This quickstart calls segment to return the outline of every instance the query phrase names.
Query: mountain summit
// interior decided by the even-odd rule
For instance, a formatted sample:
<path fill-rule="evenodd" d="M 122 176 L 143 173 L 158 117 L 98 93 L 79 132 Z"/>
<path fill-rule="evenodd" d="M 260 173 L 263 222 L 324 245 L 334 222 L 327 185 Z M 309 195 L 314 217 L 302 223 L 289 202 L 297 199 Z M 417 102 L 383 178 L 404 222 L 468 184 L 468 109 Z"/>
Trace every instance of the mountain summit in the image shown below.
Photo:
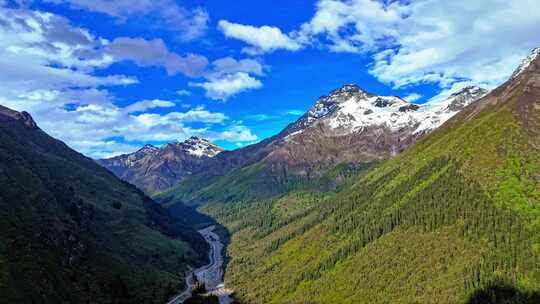
<path fill-rule="evenodd" d="M 169 143 L 160 148 L 147 144 L 136 152 L 106 159 L 98 160 L 98 163 L 107 168 L 120 178 L 137 186 L 141 189 L 150 194 L 169 188 L 187 176 L 200 171 L 205 162 L 214 157 L 223 151 L 223 149 L 209 142 L 208 140 L 197 137 L 191 137 L 182 142 Z"/>

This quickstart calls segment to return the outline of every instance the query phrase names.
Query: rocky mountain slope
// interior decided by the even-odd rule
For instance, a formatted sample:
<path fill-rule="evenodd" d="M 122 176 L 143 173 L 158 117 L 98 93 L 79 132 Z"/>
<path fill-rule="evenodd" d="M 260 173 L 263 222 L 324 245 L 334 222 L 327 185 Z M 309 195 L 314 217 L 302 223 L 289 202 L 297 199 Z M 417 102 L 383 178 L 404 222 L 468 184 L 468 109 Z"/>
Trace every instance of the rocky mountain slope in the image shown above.
<path fill-rule="evenodd" d="M 394 96 L 378 96 L 367 92 L 355 85 L 346 85 L 318 99 L 315 103 L 303 116 L 276 135 L 257 144 L 233 151 L 224 152 L 216 157 L 198 174 L 159 196 L 169 201 L 202 202 L 209 200 L 241 200 L 257 197 L 267 197 L 305 183 L 317 182 L 317 187 L 321 187 L 320 180 L 340 172 L 328 172 L 341 164 L 345 170 L 350 170 L 380 161 L 396 155 L 419 138 L 435 129 L 468 105 L 486 94 L 486 90 L 475 87 L 467 87 L 453 94 L 446 100 L 419 105 L 413 104 Z M 331 187 L 335 182 L 335 176 L 328 180 L 323 188 Z"/>
<path fill-rule="evenodd" d="M 196 137 L 191 137 L 183 142 L 169 143 L 160 148 L 155 147 L 151 145 L 146 145 L 136 152 L 107 159 L 98 160 L 98 163 L 110 170 L 118 177 L 135 185 L 147 193 L 152 194 L 166 189 L 176 184 L 184 178 L 200 171 L 202 166 L 210 159 L 221 153 L 223 149 L 215 145 L 204 139 Z"/>
<path fill-rule="evenodd" d="M 168 212 L 136 188 L 120 180 L 90 159 L 72 150 L 63 143 L 50 137 L 40 129 L 28 113 L 13 111 L 0 105 L 0 291 L 2 303 L 162 303 L 177 290 L 178 283 L 183 281 L 178 274 L 184 272 L 189 265 L 201 265 L 207 262 L 207 244 L 197 232 L 179 220 L 173 219 Z"/>
<path fill-rule="evenodd" d="M 207 205 L 203 207 L 227 226 L 232 233 L 225 283 L 246 303 L 540 303 L 540 149 L 540 56 L 536 50 L 523 63 L 510 80 L 464 109 L 437 129 L 419 140 L 399 155 L 381 163 L 375 168 L 352 177 L 351 184 L 336 192 L 319 193 L 306 191 L 294 191 L 266 200 Z"/>

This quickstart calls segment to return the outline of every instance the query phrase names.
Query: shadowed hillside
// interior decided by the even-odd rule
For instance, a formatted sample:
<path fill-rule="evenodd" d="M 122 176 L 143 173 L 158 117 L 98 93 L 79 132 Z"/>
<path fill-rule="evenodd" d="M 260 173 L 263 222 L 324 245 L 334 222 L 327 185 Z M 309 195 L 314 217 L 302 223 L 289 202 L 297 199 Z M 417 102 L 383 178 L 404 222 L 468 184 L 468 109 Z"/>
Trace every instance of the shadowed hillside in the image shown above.
<path fill-rule="evenodd" d="M 0 106 L 0 206 L 0 292 L 3 303 L 162 303 L 178 289 L 183 281 L 179 275 L 186 270 L 188 264 L 200 265 L 207 260 L 207 244 L 197 232 L 180 221 L 173 219 L 168 212 L 133 186 L 121 181 L 86 157 L 72 150 L 61 142 L 50 137 L 39 129 L 28 113 L 19 113 Z"/>

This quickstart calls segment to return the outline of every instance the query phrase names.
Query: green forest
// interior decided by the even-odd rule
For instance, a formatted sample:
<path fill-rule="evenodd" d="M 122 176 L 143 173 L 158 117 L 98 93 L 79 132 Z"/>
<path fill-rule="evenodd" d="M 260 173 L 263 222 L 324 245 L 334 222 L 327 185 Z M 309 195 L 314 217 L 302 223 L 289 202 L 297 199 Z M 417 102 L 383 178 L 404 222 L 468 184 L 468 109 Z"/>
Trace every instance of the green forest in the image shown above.
<path fill-rule="evenodd" d="M 237 200 L 235 196 L 217 203 L 208 199 L 201 209 L 227 227 L 232 236 L 227 250 L 228 260 L 225 277 L 226 284 L 236 290 L 237 300 L 248 303 L 540 303 L 540 156 L 537 136 L 540 125 L 540 111 L 534 105 L 537 88 L 527 90 L 508 86 L 496 91 L 498 103 L 476 105 L 466 109 L 442 128 L 425 137 L 397 157 L 348 175 L 342 185 L 330 191 L 317 191 L 313 188 L 293 185 L 281 194 L 269 198 L 245 197 Z M 241 178 L 235 171 L 233 180 L 250 180 Z M 219 190 L 219 183 L 210 187 Z"/>

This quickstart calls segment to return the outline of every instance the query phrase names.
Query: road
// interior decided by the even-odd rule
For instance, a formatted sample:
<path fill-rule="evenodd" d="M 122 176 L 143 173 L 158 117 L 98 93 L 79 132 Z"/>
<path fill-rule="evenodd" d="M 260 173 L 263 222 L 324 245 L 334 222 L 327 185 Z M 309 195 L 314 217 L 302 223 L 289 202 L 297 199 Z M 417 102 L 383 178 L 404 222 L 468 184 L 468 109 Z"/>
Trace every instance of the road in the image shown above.
<path fill-rule="evenodd" d="M 180 304 L 191 296 L 191 291 L 193 284 L 191 278 L 194 273 L 198 280 L 205 283 L 208 293 L 218 296 L 220 304 L 229 304 L 233 301 L 230 297 L 232 290 L 225 288 L 223 281 L 223 259 L 222 252 L 224 246 L 219 237 L 214 231 L 215 226 L 210 226 L 198 231 L 205 239 L 209 243 L 210 247 L 209 255 L 210 263 L 202 267 L 196 269 L 186 275 L 186 289 L 181 293 L 170 300 L 167 304 Z"/>

